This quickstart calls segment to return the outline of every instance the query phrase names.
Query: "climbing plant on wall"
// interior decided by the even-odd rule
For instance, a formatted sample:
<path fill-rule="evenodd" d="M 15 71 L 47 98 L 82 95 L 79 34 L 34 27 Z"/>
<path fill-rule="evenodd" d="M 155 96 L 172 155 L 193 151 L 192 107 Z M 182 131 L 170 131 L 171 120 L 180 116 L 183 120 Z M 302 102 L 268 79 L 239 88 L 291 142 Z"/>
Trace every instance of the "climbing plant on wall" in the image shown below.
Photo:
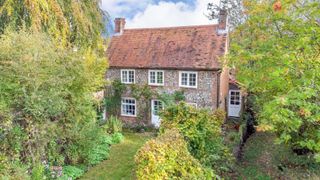
<path fill-rule="evenodd" d="M 105 105 L 108 116 L 116 116 L 120 114 L 121 104 L 121 99 L 122 95 L 125 91 L 126 90 L 126 86 L 123 84 L 122 84 L 120 80 L 115 80 L 111 82 L 111 86 L 107 87 L 106 92 L 105 101 Z"/>
<path fill-rule="evenodd" d="M 144 119 L 150 119 L 150 110 L 151 104 L 150 104 L 152 99 L 157 93 L 157 92 L 152 90 L 151 87 L 146 84 L 144 85 L 138 85 L 135 84 L 131 85 L 131 91 L 133 96 L 136 100 L 140 102 L 140 105 L 139 103 L 140 108 L 139 108 L 141 112 L 138 112 L 138 114 L 137 118 L 141 120 Z"/>

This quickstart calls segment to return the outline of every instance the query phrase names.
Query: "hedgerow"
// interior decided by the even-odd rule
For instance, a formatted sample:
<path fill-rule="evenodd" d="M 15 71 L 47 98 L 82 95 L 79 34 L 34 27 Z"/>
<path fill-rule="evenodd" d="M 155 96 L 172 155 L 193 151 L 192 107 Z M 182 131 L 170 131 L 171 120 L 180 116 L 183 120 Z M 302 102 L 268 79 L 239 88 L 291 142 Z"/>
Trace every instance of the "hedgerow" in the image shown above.
<path fill-rule="evenodd" d="M 190 154 L 187 148 L 187 144 L 184 140 L 183 136 L 180 135 L 178 130 L 169 130 L 160 136 L 147 142 L 138 152 L 135 157 L 135 161 L 137 165 L 137 172 L 136 172 L 138 180 L 153 179 L 186 179 L 190 180 L 195 179 L 205 179 L 210 180 L 213 178 L 214 174 L 212 170 L 204 167 Z"/>
<path fill-rule="evenodd" d="M 230 169 L 233 163 L 233 157 L 228 147 L 224 144 L 223 140 L 221 127 L 224 121 L 225 116 L 222 110 L 218 110 L 214 112 L 204 109 L 199 109 L 189 106 L 182 102 L 180 104 L 173 106 L 168 107 L 161 115 L 161 126 L 160 131 L 162 134 L 171 129 L 178 129 L 181 134 L 182 134 L 188 145 L 188 149 L 193 156 L 201 162 L 204 166 L 212 168 L 219 173 L 221 173 Z"/>

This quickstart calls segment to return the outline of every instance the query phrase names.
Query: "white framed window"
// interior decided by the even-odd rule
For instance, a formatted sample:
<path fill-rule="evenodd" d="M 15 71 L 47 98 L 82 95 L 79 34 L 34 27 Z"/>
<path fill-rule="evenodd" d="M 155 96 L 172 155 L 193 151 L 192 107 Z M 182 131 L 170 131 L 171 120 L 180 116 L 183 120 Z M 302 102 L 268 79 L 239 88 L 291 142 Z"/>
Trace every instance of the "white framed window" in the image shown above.
<path fill-rule="evenodd" d="M 123 116 L 127 116 L 136 117 L 136 100 L 133 98 L 122 98 L 121 105 L 121 115 Z"/>
<path fill-rule="evenodd" d="M 197 77 L 198 73 L 197 72 L 185 71 L 180 71 L 179 74 L 179 86 L 182 87 L 193 88 L 197 88 Z"/>
<path fill-rule="evenodd" d="M 163 86 L 164 84 L 164 71 L 160 70 L 149 70 L 149 85 L 154 85 Z"/>
<path fill-rule="evenodd" d="M 122 69 L 121 72 L 121 82 L 125 84 L 134 84 L 135 82 L 135 70 L 129 69 Z"/>

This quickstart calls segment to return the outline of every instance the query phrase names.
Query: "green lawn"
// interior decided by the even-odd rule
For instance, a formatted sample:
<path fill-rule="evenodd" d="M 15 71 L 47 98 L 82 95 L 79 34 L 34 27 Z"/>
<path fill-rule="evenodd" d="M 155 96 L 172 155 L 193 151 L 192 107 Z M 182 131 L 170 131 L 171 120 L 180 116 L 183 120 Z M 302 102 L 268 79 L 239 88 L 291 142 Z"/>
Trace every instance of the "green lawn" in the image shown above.
<path fill-rule="evenodd" d="M 135 171 L 134 156 L 139 148 L 149 139 L 152 137 L 152 133 L 124 133 L 125 138 L 123 142 L 112 146 L 110 152 L 110 156 L 108 160 L 104 161 L 96 166 L 90 169 L 81 179 L 86 180 L 86 179 L 93 180 L 128 180 L 135 179 Z"/>
<path fill-rule="evenodd" d="M 259 180 L 284 179 L 313 179 L 317 180 L 320 179 L 320 165 L 317 165 L 312 159 L 308 160 L 305 156 L 298 156 L 292 153 L 292 152 L 288 146 L 274 144 L 275 137 L 273 134 L 264 132 L 257 132 L 250 137 L 247 142 L 244 148 L 244 155 L 242 161 L 238 163 L 235 169 L 236 173 L 236 179 L 244 179 L 248 180 L 255 179 Z"/>

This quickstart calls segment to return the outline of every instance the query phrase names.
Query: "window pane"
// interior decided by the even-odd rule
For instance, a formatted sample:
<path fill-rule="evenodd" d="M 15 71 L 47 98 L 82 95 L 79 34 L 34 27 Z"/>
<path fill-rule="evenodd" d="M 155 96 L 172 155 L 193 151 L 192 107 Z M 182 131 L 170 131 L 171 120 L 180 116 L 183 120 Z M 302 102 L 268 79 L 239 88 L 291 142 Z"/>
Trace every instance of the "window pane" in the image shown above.
<path fill-rule="evenodd" d="M 134 71 L 128 71 L 129 73 L 129 78 L 128 78 L 130 83 L 133 83 L 134 81 Z"/>
<path fill-rule="evenodd" d="M 154 101 L 153 104 L 153 114 L 155 115 L 159 115 L 159 112 L 163 109 L 163 105 L 161 101 Z"/>
<path fill-rule="evenodd" d="M 122 82 L 128 82 L 127 75 L 127 71 L 122 71 Z"/>
<path fill-rule="evenodd" d="M 156 80 L 155 76 L 155 72 L 151 71 L 150 74 L 150 83 L 154 83 L 152 84 L 156 83 L 155 78 Z"/>
<path fill-rule="evenodd" d="M 163 84 L 163 72 L 157 72 L 157 83 L 159 84 Z"/>
<path fill-rule="evenodd" d="M 188 74 L 186 73 L 182 73 L 181 76 L 181 85 L 186 85 L 187 87 L 188 83 Z"/>
<path fill-rule="evenodd" d="M 190 73 L 189 76 L 189 86 L 196 86 L 196 74 L 192 73 Z"/>

